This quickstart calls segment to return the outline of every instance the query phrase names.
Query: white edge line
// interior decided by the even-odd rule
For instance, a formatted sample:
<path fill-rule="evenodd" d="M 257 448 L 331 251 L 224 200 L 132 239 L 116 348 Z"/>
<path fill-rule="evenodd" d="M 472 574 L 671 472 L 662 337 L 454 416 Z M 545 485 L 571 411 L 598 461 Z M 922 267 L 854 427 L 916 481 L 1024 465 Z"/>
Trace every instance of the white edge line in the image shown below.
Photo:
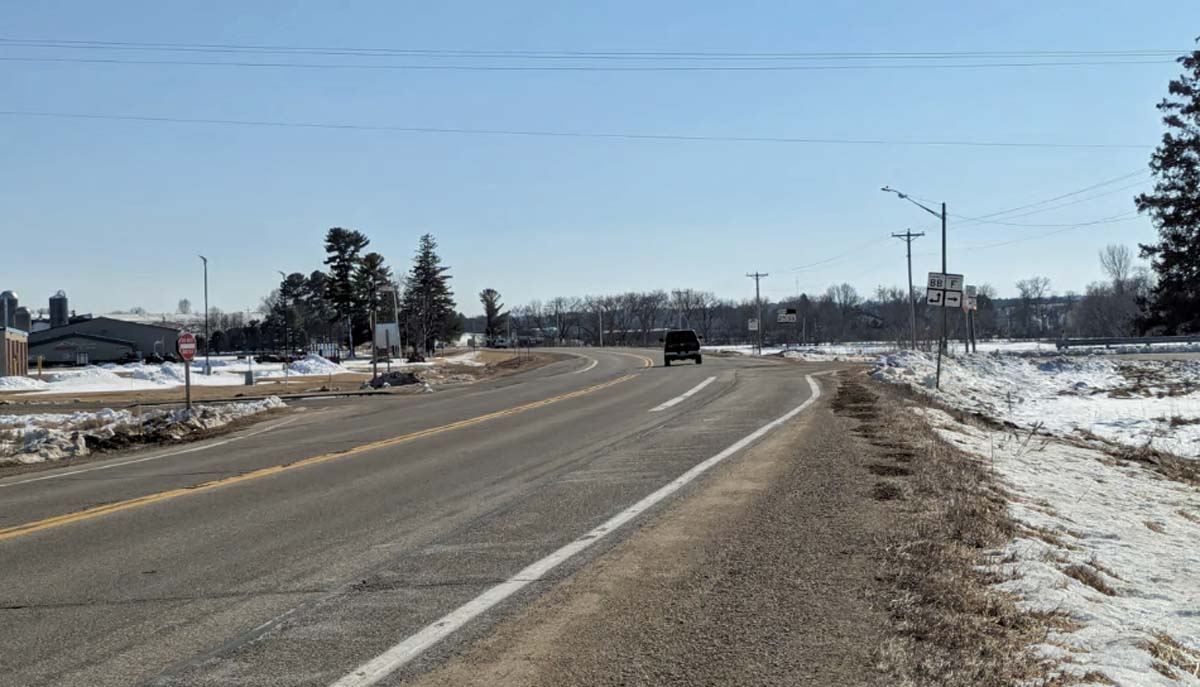
<path fill-rule="evenodd" d="M 570 374 L 580 374 L 588 371 L 592 369 L 597 366 L 599 360 L 585 356 L 582 356 L 592 361 L 587 366 L 579 370 L 574 371 Z"/>
<path fill-rule="evenodd" d="M 651 409 L 649 412 L 658 412 L 671 407 L 685 400 L 696 393 L 700 391 L 715 380 L 717 376 L 710 376 L 699 384 L 686 392 Z"/>
<path fill-rule="evenodd" d="M 671 495 L 716 465 L 759 439 L 777 427 L 797 416 L 820 397 L 820 387 L 811 375 L 805 375 L 813 395 L 798 406 L 739 440 L 719 453 L 696 465 L 672 481 L 587 533 L 520 571 L 507 580 L 488 589 L 478 596 L 363 664 L 331 685 L 331 687 L 368 687 L 384 679 L 434 645 L 529 584 L 538 580 L 559 565 L 588 548 L 604 537 Z"/>
<path fill-rule="evenodd" d="M 223 446 L 233 442 L 252 437 L 279 428 L 301 418 L 294 417 L 249 433 L 214 442 L 174 451 L 146 456 L 130 460 L 103 464 L 16 481 L 5 483 L 0 483 L 0 488 L 4 488 L 103 470 L 181 455 Z"/>

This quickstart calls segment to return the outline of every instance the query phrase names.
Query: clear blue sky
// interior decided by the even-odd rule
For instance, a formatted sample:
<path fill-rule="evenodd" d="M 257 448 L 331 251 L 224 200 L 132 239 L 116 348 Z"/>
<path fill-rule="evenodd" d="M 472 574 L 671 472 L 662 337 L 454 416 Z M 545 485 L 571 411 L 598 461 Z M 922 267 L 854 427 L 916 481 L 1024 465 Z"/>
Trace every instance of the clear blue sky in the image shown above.
<path fill-rule="evenodd" d="M 864 292 L 904 282 L 903 244 L 882 238 L 892 231 L 937 229 L 934 218 L 878 190 L 884 183 L 933 201 L 946 200 L 955 215 L 975 216 L 1046 199 L 1143 168 L 1162 131 L 1154 106 L 1179 68 L 1173 63 L 994 69 L 921 69 L 743 72 L 549 72 L 288 69 L 0 61 L 1 110 L 454 128 L 849 139 L 1014 141 L 1140 144 L 1148 148 L 1068 149 L 643 141 L 248 127 L 0 116 L 0 203 L 4 217 L 3 284 L 35 307 L 61 287 L 80 311 L 123 309 L 173 310 L 179 298 L 201 299 L 199 252 L 211 258 L 211 304 L 229 311 L 250 307 L 279 280 L 276 272 L 319 268 L 323 232 L 332 225 L 361 229 L 394 265 L 405 267 L 423 231 L 437 235 L 463 311 L 476 313 L 480 288 L 497 287 L 508 304 L 565 295 L 690 286 L 737 298 L 754 294 L 747 271 L 769 272 L 763 289 L 774 298 L 847 280 Z M 1175 2 L 943 2 L 439 2 L 119 2 L 7 3 L 0 13 L 0 38 L 453 50 L 821 52 L 1189 49 L 1200 30 L 1200 3 Z M 1052 229 L 950 223 L 951 269 L 1008 294 L 1021 276 L 1047 275 L 1056 291 L 1080 290 L 1099 277 L 1095 252 L 1106 243 L 1134 244 L 1154 237 L 1148 221 L 1140 218 L 1046 235 Z M 91 51 L 4 46 L 1 57 L 389 62 L 356 58 Z M 1013 222 L 1062 224 L 1130 214 L 1133 188 Z M 916 242 L 916 274 L 938 267 L 934 234 Z M 1105 191 L 1149 178 L 1142 176 L 1099 189 Z M 854 251 L 842 260 L 795 269 Z M 1003 247 L 969 248 L 1029 238 Z"/>

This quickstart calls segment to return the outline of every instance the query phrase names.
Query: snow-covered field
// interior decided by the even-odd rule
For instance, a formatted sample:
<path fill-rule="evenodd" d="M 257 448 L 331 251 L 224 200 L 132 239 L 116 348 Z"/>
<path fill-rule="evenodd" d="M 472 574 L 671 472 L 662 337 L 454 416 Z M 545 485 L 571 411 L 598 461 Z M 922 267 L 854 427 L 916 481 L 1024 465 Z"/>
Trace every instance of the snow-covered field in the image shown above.
<path fill-rule="evenodd" d="M 108 441 L 121 436 L 132 437 L 151 435 L 160 440 L 178 439 L 197 431 L 219 428 L 235 420 L 285 406 L 278 397 L 259 400 L 217 405 L 198 405 L 189 410 L 149 410 L 137 415 L 128 410 L 105 409 L 92 412 L 55 413 L 20 415 L 0 415 L 0 465 L 15 463 L 33 463 L 87 455 L 90 451 L 89 443 Z"/>
<path fill-rule="evenodd" d="M 1186 457 L 1200 457 L 1200 361 L 1123 360 L 1109 356 L 1034 359 L 1010 356 L 977 354 L 944 357 L 940 392 L 936 396 L 952 405 L 1024 427 L 1035 427 L 1058 435 L 1095 436 L 1134 448 L 1148 446 Z M 926 354 L 906 351 L 883 356 L 873 375 L 880 379 L 911 384 L 932 393 L 936 362 Z"/>
<path fill-rule="evenodd" d="M 1095 670 L 1120 685 L 1200 685 L 1200 487 L 1167 478 L 1147 465 L 1115 459 L 1102 443 L 1085 440 L 1088 432 L 1131 447 L 1148 445 L 1194 458 L 1200 454 L 1196 421 L 1200 421 L 1200 363 L 1171 361 L 1120 361 L 1109 357 L 1039 361 L 999 355 L 950 358 L 944 362 L 941 392 L 932 391 L 933 360 L 923 354 L 901 353 L 883 357 L 872 374 L 879 380 L 910 385 L 953 407 L 1012 423 L 1008 430 L 958 422 L 942 410 L 920 410 L 941 437 L 990 465 L 1011 495 L 1009 511 L 1022 529 L 1003 551 L 995 552 L 995 569 L 1007 580 L 1000 586 L 1017 594 L 1025 608 L 1068 613 L 1079 626 L 1054 633 L 1038 648 L 1047 656 L 1062 659 L 1065 670 L 1079 676 Z M 1179 418 L 1174 424 L 1158 417 Z"/>

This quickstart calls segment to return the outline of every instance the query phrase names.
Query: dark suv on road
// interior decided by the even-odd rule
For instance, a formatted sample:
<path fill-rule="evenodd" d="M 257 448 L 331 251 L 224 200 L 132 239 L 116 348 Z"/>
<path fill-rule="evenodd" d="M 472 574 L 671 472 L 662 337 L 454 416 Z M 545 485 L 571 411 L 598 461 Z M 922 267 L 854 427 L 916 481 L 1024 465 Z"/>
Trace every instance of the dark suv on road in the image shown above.
<path fill-rule="evenodd" d="M 696 364 L 702 364 L 702 359 L 699 336 L 692 330 L 675 330 L 667 332 L 664 338 L 664 365 L 669 367 L 672 361 L 688 359 L 694 360 Z"/>

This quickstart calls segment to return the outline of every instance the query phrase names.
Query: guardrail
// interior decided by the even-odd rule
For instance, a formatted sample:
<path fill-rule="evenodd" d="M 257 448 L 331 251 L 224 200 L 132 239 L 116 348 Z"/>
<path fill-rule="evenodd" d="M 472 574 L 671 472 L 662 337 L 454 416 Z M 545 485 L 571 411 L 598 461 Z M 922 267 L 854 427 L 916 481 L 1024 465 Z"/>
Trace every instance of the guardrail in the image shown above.
<path fill-rule="evenodd" d="M 1076 338 L 1065 338 L 1045 342 L 1052 343 L 1060 350 L 1072 347 L 1081 347 L 1100 346 L 1107 347 L 1127 345 L 1135 346 L 1168 343 L 1178 343 L 1183 344 L 1200 343 L 1200 334 L 1193 335 L 1165 336 L 1131 337 Z"/>

